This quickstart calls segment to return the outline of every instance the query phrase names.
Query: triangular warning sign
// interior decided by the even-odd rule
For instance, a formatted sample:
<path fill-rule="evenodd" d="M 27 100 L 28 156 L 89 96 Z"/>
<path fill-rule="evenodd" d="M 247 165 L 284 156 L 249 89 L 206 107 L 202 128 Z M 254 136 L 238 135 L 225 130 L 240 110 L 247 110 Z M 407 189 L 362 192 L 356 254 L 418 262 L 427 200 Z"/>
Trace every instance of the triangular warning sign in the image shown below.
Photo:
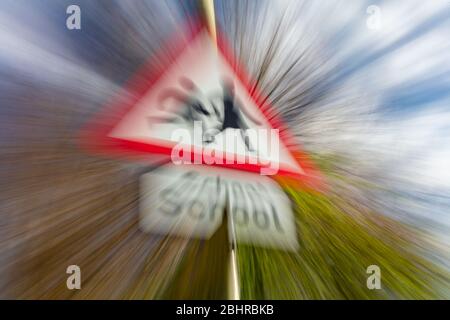
<path fill-rule="evenodd" d="M 301 180 L 317 181 L 318 175 L 280 121 L 275 118 L 266 98 L 262 96 L 244 73 L 242 67 L 237 64 L 230 51 L 220 37 L 217 46 L 212 41 L 206 28 L 200 26 L 190 35 L 189 40 L 184 40 L 178 46 L 177 53 L 158 73 L 151 61 L 130 83 L 127 90 L 134 94 L 133 98 L 123 99 L 89 125 L 88 141 L 97 141 L 97 147 L 103 151 L 120 151 L 122 155 L 134 155 L 155 154 L 164 156 L 176 164 L 184 164 L 188 163 L 214 165 L 268 175 L 286 176 Z"/>

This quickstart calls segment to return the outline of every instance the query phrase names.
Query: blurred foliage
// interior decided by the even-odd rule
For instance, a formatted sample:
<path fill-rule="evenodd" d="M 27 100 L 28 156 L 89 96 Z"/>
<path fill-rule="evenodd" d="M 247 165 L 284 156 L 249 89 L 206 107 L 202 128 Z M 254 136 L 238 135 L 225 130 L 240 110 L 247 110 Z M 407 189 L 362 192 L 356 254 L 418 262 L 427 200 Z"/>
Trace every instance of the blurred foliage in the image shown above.
<path fill-rule="evenodd" d="M 441 297 L 436 288 L 443 285 L 448 289 L 449 274 L 429 261 L 414 253 L 414 247 L 408 238 L 409 232 L 408 228 L 395 221 L 371 212 L 361 213 L 355 206 L 338 197 L 296 190 L 286 187 L 286 191 L 294 202 L 296 219 L 300 249 L 296 252 L 283 252 L 275 250 L 242 245 L 238 247 L 239 270 L 241 282 L 241 294 L 243 299 L 433 299 Z M 381 268 L 381 290 L 369 290 L 366 285 L 367 278 L 366 267 L 375 264 Z"/>

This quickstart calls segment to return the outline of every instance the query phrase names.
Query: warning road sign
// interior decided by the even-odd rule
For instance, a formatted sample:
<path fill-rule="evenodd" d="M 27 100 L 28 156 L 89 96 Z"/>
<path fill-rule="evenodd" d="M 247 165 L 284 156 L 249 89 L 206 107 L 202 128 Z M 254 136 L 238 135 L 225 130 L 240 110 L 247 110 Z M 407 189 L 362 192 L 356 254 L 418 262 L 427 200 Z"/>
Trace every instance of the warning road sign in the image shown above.
<path fill-rule="evenodd" d="M 172 61 L 156 77 L 150 64 L 132 81 L 128 89 L 135 93 L 135 98 L 115 103 L 114 109 L 96 119 L 89 127 L 87 138 L 100 142 L 96 145 L 103 151 L 122 151 L 122 154 L 131 155 L 155 154 L 164 156 L 175 164 L 202 164 L 226 167 L 267 175 L 288 176 L 303 180 L 317 180 L 318 175 L 280 121 L 274 117 L 267 99 L 261 95 L 239 66 L 220 36 L 218 47 L 213 43 L 205 27 L 199 27 L 191 36 L 189 41 L 185 41 Z"/>

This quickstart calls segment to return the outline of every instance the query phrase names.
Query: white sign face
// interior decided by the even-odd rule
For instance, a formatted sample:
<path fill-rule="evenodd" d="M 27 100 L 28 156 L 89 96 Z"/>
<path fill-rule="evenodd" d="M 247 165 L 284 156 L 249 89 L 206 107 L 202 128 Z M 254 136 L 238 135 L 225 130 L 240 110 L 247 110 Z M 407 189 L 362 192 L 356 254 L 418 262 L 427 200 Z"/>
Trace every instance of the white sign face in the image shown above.
<path fill-rule="evenodd" d="M 281 248 L 287 250 L 296 250 L 298 246 L 295 224 L 290 202 L 288 198 L 278 185 L 271 178 L 230 170 L 196 166 L 178 166 L 168 165 L 141 176 L 140 187 L 140 223 L 141 229 L 147 232 L 194 238 L 209 239 L 221 225 L 226 208 L 228 208 L 229 239 L 234 239 L 239 243 L 245 243 L 267 247 Z"/>
<path fill-rule="evenodd" d="M 228 159 L 231 154 L 235 157 L 247 157 L 255 162 L 260 163 L 300 174 L 305 173 L 278 136 L 274 139 L 270 132 L 274 129 L 249 94 L 246 88 L 240 81 L 227 61 L 215 47 L 206 31 L 198 34 L 195 38 L 166 72 L 148 91 L 109 133 L 110 137 L 171 148 L 181 143 L 187 150 L 191 147 L 201 154 L 212 153 L 224 155 L 222 159 Z M 182 129 L 191 134 L 189 141 L 181 139 L 175 132 Z M 200 123 L 202 134 L 195 131 L 195 122 Z M 266 134 L 251 134 L 245 135 L 246 130 L 254 132 L 266 132 Z"/>

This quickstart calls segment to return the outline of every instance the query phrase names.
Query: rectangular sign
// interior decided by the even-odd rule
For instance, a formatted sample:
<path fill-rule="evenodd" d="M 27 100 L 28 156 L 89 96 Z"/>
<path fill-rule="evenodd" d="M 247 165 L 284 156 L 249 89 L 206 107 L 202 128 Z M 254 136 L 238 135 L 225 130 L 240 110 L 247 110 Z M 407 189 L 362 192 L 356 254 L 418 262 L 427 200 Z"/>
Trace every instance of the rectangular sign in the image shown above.
<path fill-rule="evenodd" d="M 230 241 L 234 238 L 236 242 L 268 247 L 281 248 L 287 250 L 298 250 L 298 243 L 293 213 L 290 200 L 279 186 L 271 179 L 267 177 L 225 169 L 195 166 L 182 166 L 166 165 L 142 176 L 140 182 L 140 226 L 143 231 L 176 236 L 206 239 L 210 238 L 222 223 L 224 213 L 228 212 L 229 234 Z"/>

